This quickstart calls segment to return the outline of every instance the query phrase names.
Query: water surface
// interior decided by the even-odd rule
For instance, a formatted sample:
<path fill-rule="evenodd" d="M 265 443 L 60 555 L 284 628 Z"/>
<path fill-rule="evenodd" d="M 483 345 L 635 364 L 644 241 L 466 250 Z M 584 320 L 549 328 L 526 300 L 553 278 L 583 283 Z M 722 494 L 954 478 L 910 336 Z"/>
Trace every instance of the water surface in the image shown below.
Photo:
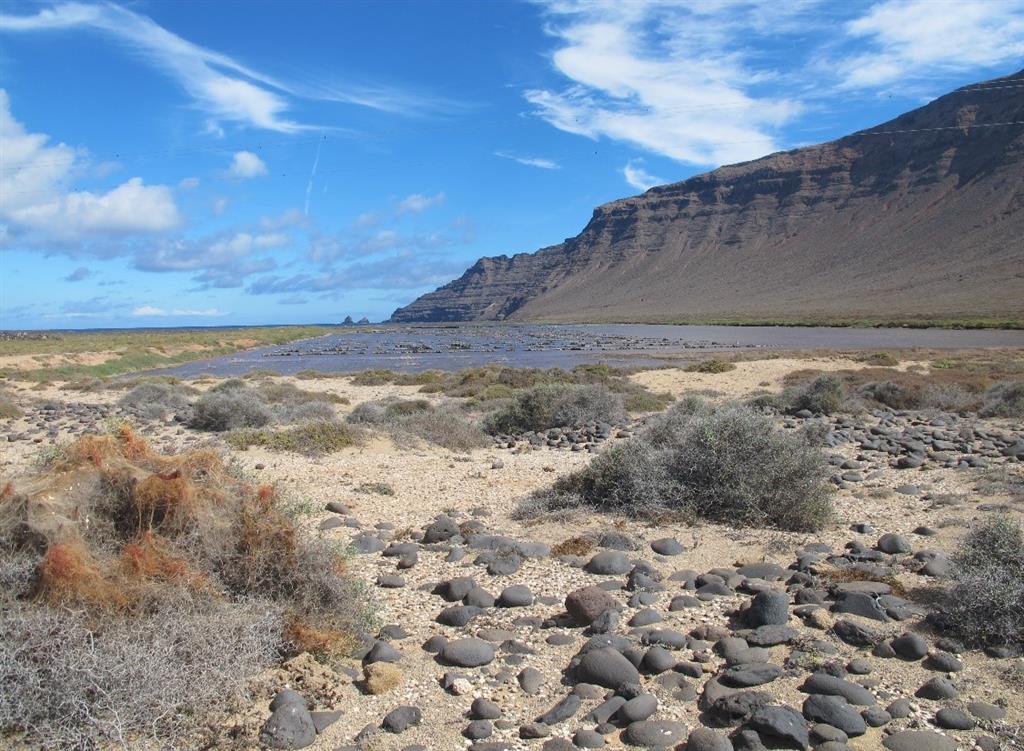
<path fill-rule="evenodd" d="M 656 364 L 682 360 L 695 360 L 730 350 L 784 350 L 807 349 L 874 350 L 914 348 L 953 349 L 1000 347 L 1024 347 L 1024 331 L 875 328 L 714 326 L 688 326 L 636 324 L 461 324 L 427 325 L 348 326 L 326 336 L 189 363 L 163 371 L 190 378 L 204 373 L 219 376 L 239 375 L 260 368 L 288 374 L 308 369 L 324 372 L 352 372 L 376 368 L 412 373 L 429 369 L 452 370 L 487 364 L 545 368 L 555 367 L 570 368 L 578 364 L 603 363 L 616 366 Z"/>

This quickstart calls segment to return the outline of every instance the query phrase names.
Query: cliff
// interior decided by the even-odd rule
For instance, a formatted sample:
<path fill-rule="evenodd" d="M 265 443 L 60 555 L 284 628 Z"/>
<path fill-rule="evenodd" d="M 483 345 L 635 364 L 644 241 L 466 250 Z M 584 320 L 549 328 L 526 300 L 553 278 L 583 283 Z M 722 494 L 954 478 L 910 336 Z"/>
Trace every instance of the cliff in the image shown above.
<path fill-rule="evenodd" d="M 827 321 L 975 317 L 1024 319 L 1024 71 L 1011 76 L 959 89 L 884 124 L 820 145 L 773 154 L 757 160 L 730 166 L 600 206 L 580 235 L 537 252 L 480 259 L 460 278 L 394 312 L 393 322 L 495 320 L 597 321 L 816 320 Z"/>

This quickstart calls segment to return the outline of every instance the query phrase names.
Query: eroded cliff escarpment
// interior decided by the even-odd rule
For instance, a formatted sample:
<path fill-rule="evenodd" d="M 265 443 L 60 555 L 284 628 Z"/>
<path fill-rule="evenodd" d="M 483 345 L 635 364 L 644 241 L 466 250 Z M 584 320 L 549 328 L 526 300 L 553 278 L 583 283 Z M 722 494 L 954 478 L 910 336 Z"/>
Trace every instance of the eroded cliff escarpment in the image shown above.
<path fill-rule="evenodd" d="M 533 253 L 481 259 L 456 280 L 396 311 L 392 321 L 545 320 L 553 321 L 878 320 L 897 318 L 1024 318 L 1024 71 L 1009 77 L 964 87 L 891 121 L 826 144 L 773 154 L 758 160 L 729 166 L 599 207 L 579 236 Z"/>

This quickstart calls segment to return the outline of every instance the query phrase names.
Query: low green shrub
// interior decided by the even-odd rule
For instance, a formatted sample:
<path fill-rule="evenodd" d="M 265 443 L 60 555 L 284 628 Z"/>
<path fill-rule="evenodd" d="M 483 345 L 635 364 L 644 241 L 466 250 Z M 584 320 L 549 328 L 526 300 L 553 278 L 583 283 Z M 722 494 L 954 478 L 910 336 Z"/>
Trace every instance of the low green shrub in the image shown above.
<path fill-rule="evenodd" d="M 551 489 L 537 493 L 523 509 L 525 513 L 537 504 L 550 510 L 586 506 L 652 519 L 667 515 L 704 519 L 739 526 L 769 526 L 792 530 L 813 530 L 821 527 L 832 514 L 828 468 L 822 452 L 801 435 L 778 431 L 771 419 L 743 406 L 731 405 L 716 407 L 692 403 L 672 408 L 643 432 L 598 456 L 587 468 L 558 480 Z"/>
<path fill-rule="evenodd" d="M 317 420 L 303 423 L 294 427 L 282 430 L 256 429 L 250 428 L 233 431 L 227 435 L 226 440 L 232 447 L 242 450 L 255 446 L 263 447 L 270 450 L 305 454 L 311 456 L 317 456 L 332 453 L 352 445 L 356 442 L 352 430 L 343 423 L 330 420 Z"/>
<path fill-rule="evenodd" d="M 684 369 L 688 372 L 694 372 L 711 374 L 728 372 L 737 369 L 734 363 L 718 358 L 713 358 L 690 364 Z"/>

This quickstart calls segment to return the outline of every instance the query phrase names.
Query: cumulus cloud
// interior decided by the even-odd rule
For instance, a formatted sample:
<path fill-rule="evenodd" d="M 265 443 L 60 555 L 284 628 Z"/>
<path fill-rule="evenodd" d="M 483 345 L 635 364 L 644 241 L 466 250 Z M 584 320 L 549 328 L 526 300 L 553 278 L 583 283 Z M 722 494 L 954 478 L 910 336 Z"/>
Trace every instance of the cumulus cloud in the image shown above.
<path fill-rule="evenodd" d="M 444 192 L 439 192 L 435 195 L 413 194 L 408 196 L 399 202 L 396 211 L 399 215 L 409 213 L 420 213 L 430 208 L 441 205 L 445 200 L 445 196 Z"/>
<path fill-rule="evenodd" d="M 247 151 L 239 151 L 234 154 L 231 165 L 228 170 L 228 174 L 232 177 L 240 179 L 247 179 L 261 176 L 265 176 L 268 172 L 266 165 L 260 157 L 254 153 Z"/>
<path fill-rule="evenodd" d="M 629 185 L 637 189 L 645 191 L 657 185 L 663 184 L 667 181 L 659 177 L 654 176 L 647 172 L 642 166 L 643 160 L 632 160 L 623 167 L 623 174 L 626 181 Z"/>
<path fill-rule="evenodd" d="M 514 161 L 525 166 L 530 166 L 542 169 L 551 170 L 557 170 L 562 166 L 553 160 L 541 157 L 521 156 L 506 152 L 501 151 L 497 151 L 493 154 L 498 157 Z"/>
<path fill-rule="evenodd" d="M 445 283 L 464 270 L 464 262 L 450 259 L 403 254 L 375 261 L 355 263 L 341 269 L 318 274 L 302 273 L 286 277 L 276 276 L 267 276 L 256 279 L 247 288 L 248 292 L 255 295 L 270 294 L 330 293 L 359 288 L 396 289 L 416 289 L 432 287 Z"/>
<path fill-rule="evenodd" d="M 0 204 L 0 233 L 9 241 L 31 235 L 39 242 L 53 241 L 72 242 L 102 234 L 122 235 L 160 232 L 176 227 L 181 221 L 171 188 L 163 185 L 146 185 L 140 177 L 134 177 L 106 192 L 72 191 L 72 182 L 87 162 L 87 153 L 62 143 L 50 145 L 48 135 L 30 132 L 13 116 L 7 91 L 0 89 L 0 141 L 3 145 L 3 163 L 0 167 L 0 194 L 4 199 Z"/>
<path fill-rule="evenodd" d="M 290 97 L 346 103 L 397 113 L 414 114 L 433 109 L 443 109 L 454 104 L 384 86 L 350 86 L 288 82 L 263 73 L 226 55 L 195 44 L 162 27 L 152 19 L 112 3 L 92 4 L 69 2 L 43 9 L 32 15 L 0 14 L 0 32 L 27 33 L 79 29 L 99 32 L 128 48 L 143 60 L 177 81 L 209 118 L 207 131 L 223 134 L 222 122 L 286 133 L 308 130 L 312 127 L 287 117 Z"/>

